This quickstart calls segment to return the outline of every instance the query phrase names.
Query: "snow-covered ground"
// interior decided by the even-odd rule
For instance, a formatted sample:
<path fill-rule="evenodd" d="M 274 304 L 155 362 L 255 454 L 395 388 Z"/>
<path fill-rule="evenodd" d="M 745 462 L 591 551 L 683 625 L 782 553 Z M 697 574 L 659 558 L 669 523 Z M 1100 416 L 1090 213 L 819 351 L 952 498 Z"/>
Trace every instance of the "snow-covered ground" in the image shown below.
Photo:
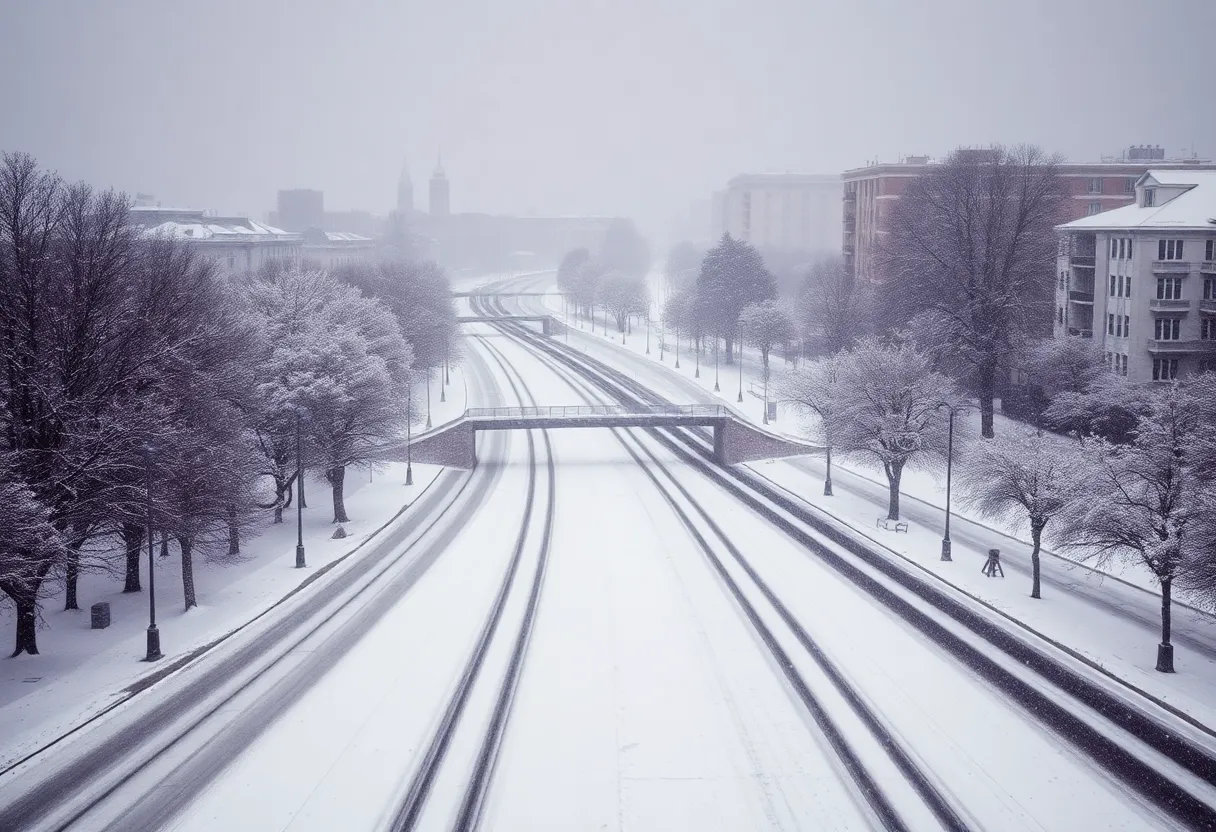
<path fill-rule="evenodd" d="M 495 830 L 696 830 L 869 828 L 872 818 L 831 750 L 694 540 L 614 434 L 606 431 L 550 432 L 556 461 L 557 516 L 540 608 L 481 822 Z M 529 470 L 524 434 L 516 433 L 498 452 L 481 451 L 482 466 L 502 466 L 502 480 L 426 574 L 331 668 L 166 825 L 170 829 L 261 828 L 372 828 L 383 823 L 415 770 L 474 641 L 514 545 Z M 719 488 L 643 438 L 738 545 L 763 556 L 763 571 L 805 624 L 973 826 L 989 829 L 1164 829 L 1161 819 L 925 640 L 816 562 L 766 521 L 741 508 Z M 417 829 L 450 829 L 505 665 L 502 646 L 489 657 Z M 939 828 L 876 745 L 852 736 L 912 830 Z M 493 344 L 518 368 L 538 401 L 574 401 L 577 394 L 519 346 L 492 336 Z M 836 720 L 848 725 L 851 714 L 786 633 L 783 644 Z M 522 592 L 517 591 L 503 621 L 516 621 Z M 517 579 L 526 587 L 533 572 L 525 566 Z M 503 623 L 503 644 L 514 629 Z M 766 610 L 769 627 L 781 626 Z"/>
<path fill-rule="evenodd" d="M 1211 694 L 1216 688 L 1216 617 L 1181 603 L 1174 604 L 1173 639 L 1177 647 L 1177 673 L 1170 675 L 1155 672 L 1155 646 L 1160 634 L 1160 594 L 1145 570 L 1130 566 L 1111 573 L 1046 551 L 1043 563 L 1045 586 L 1042 600 L 1029 599 L 1029 531 L 1013 525 L 993 524 L 954 510 L 953 563 L 939 561 L 945 502 L 944 472 L 908 469 L 903 476 L 904 513 L 910 522 L 907 534 L 877 530 L 874 519 L 886 511 L 885 483 L 879 473 L 853 461 L 833 459 L 835 496 L 823 497 L 824 461 L 814 457 L 756 463 L 749 467 L 870 539 L 1013 618 L 1040 635 L 1077 653 L 1109 673 L 1216 731 L 1216 705 Z M 602 317 L 598 317 L 594 335 L 586 321 L 570 321 L 569 343 L 633 377 L 673 402 L 720 402 L 754 423 L 762 422 L 764 402 L 750 391 L 761 389 L 760 357 L 749 350 L 743 366 L 743 403 L 738 403 L 739 365 L 718 366 L 719 392 L 715 393 L 712 353 L 701 356 L 700 378 L 695 377 L 697 360 L 681 346 L 680 369 L 676 371 L 670 343 L 661 363 L 656 329 L 652 329 L 648 356 L 645 329 L 638 326 L 622 345 L 618 332 L 603 336 Z M 800 413 L 779 404 L 777 420 L 768 429 L 802 437 Z M 988 578 L 980 572 L 989 548 L 1000 548 L 1007 578 Z M 523 298 L 513 301 L 533 308 L 541 300 L 553 315 L 562 318 L 560 298 Z M 998 413 L 998 430 L 1013 426 L 1007 418 Z M 526 287 L 534 290 L 545 284 L 540 275 Z M 971 411 L 972 431 L 978 434 L 978 413 Z M 774 374 L 781 362 L 774 356 Z"/>
<path fill-rule="evenodd" d="M 335 541 L 330 487 L 322 476 L 310 476 L 306 482 L 307 507 L 303 512 L 303 532 L 308 568 L 295 569 L 296 521 L 294 509 L 285 514 L 282 525 L 271 525 L 267 517 L 257 535 L 244 542 L 242 560 L 233 564 L 212 563 L 196 557 L 194 572 L 198 606 L 185 613 L 180 561 L 175 547 L 167 559 L 156 558 L 157 621 L 164 658 L 152 666 L 140 660 L 146 655 L 147 592 L 123 594 L 121 576 L 84 573 L 78 582 L 79 611 L 63 611 L 62 586 L 45 600 L 38 635 L 40 655 L 0 660 L 0 770 L 130 696 L 131 689 L 249 622 L 325 568 L 353 554 L 424 493 L 442 469 L 437 466 L 414 465 L 414 485 L 405 487 L 405 464 L 389 463 L 374 468 L 351 468 L 345 480 L 346 508 L 351 521 L 343 524 L 348 536 Z M 432 419 L 437 423 L 454 419 L 463 412 L 472 386 L 474 399 L 485 396 L 485 381 L 467 380 L 463 368 L 453 368 L 446 402 L 439 402 L 439 374 L 433 378 Z M 102 601 L 111 604 L 111 627 L 100 630 L 90 629 L 90 605 Z M 0 606 L 0 628 L 7 635 L 14 629 L 13 608 L 7 604 Z M 141 559 L 142 585 L 147 588 L 147 555 Z M 426 399 L 421 383 L 414 392 L 420 403 Z M 421 405 L 416 418 L 421 426 L 426 417 Z"/>
<path fill-rule="evenodd" d="M 847 684 L 967 827 L 989 829 L 1169 829 L 1177 826 L 942 649 L 709 479 L 641 432 L 549 431 L 555 466 L 550 484 L 543 435 L 518 432 L 481 435 L 475 493 L 433 524 L 418 516 L 384 572 L 362 571 L 343 602 L 311 611 L 299 594 L 288 605 L 301 638 L 280 644 L 284 654 L 219 699 L 194 703 L 213 710 L 117 789 L 89 817 L 90 828 L 261 829 L 316 830 L 382 828 L 405 795 L 442 727 L 518 545 L 523 557 L 498 625 L 415 829 L 451 829 L 493 713 L 534 576 L 543 577 L 538 611 L 509 702 L 505 734 L 490 752 L 491 778 L 478 823 L 494 830 L 695 830 L 876 828 L 875 815 L 824 733 L 821 720 L 831 720 L 910 830 L 942 826 L 841 692 Z M 469 402 L 575 404 L 598 395 L 569 381 L 516 341 L 476 324 L 468 341 Z M 704 389 L 648 358 L 576 330 L 568 338 L 674 400 L 709 399 Z M 736 558 L 745 556 L 842 676 L 835 683 Z M 754 465 L 755 470 L 800 493 L 814 493 L 821 473 L 804 462 Z M 836 499 L 864 515 L 873 513 L 863 478 L 844 474 Z M 555 510 L 546 571 L 539 571 L 545 500 L 553 494 Z M 214 668 L 222 651 L 244 649 L 255 635 L 242 633 L 198 661 Z M 115 711 L 134 726 L 158 688 Z M 999 534 L 978 525 L 957 535 L 956 568 L 969 556 L 967 535 Z M 172 699 L 200 666 L 166 679 L 163 695 Z M 926 528 L 898 541 L 916 552 L 936 541 Z M 1042 628 L 1100 620 L 1059 615 Z M 61 757 L 90 742 L 80 734 L 58 749 Z M 441 417 L 453 416 L 465 403 L 452 395 Z M 824 710 L 815 717 L 795 677 Z M 1214 798 L 1211 787 L 1186 781 L 1204 799 Z M 372 494 L 382 475 L 351 494 Z M 361 561 L 352 557 L 339 575 L 351 575 Z M 1059 608 L 1082 603 L 1061 591 Z M 630 452 L 657 460 L 638 466 Z M 37 762 L 21 772 L 37 780 Z"/>

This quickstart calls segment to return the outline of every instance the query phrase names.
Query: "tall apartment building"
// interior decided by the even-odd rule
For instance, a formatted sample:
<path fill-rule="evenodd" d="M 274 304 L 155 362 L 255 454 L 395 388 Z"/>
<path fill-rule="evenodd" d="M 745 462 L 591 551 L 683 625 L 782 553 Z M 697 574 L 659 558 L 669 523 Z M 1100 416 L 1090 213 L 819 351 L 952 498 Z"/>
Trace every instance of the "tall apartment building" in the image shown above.
<path fill-rule="evenodd" d="M 887 231 L 892 207 L 912 182 L 940 163 L 924 156 L 913 156 L 896 163 L 876 164 L 843 173 L 843 229 L 842 248 L 846 263 L 857 279 L 875 279 L 875 257 L 880 240 Z M 1091 163 L 1064 163 L 1058 169 L 1066 190 L 1067 198 L 1062 204 L 1058 221 L 1062 223 L 1132 204 L 1136 180 L 1148 170 L 1185 169 L 1216 170 L 1216 163 L 1191 159 L 1166 159 L 1164 149 L 1157 147 L 1131 147 L 1120 158 Z M 970 151 L 981 155 L 983 150 Z"/>
<path fill-rule="evenodd" d="M 715 240 L 725 233 L 762 249 L 824 253 L 838 251 L 840 236 L 840 219 L 841 179 L 834 175 L 780 174 L 752 174 L 737 176 L 730 180 L 725 191 L 715 194 L 712 207 L 713 236 Z"/>
<path fill-rule="evenodd" d="M 1216 169 L 1152 169 L 1138 178 L 1132 187 L 1133 204 L 1059 225 L 1061 236 L 1056 276 L 1055 336 L 1098 339 L 1111 370 L 1135 381 L 1166 381 L 1216 368 Z"/>

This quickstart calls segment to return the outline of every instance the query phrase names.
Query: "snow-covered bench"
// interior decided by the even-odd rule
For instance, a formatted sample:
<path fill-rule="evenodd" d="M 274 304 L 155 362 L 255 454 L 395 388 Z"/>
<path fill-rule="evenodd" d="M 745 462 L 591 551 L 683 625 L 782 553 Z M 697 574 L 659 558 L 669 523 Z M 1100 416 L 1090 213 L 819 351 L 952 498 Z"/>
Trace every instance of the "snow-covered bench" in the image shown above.
<path fill-rule="evenodd" d="M 879 516 L 876 523 L 876 527 L 891 531 L 908 533 L 908 523 L 905 521 L 892 520 L 883 516 Z"/>

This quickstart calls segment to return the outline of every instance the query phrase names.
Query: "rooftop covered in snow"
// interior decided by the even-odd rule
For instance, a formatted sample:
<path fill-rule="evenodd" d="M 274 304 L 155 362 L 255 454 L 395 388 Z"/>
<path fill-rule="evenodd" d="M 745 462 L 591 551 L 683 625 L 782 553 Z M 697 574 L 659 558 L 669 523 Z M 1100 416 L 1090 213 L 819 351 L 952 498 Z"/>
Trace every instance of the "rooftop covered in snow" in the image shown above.
<path fill-rule="evenodd" d="M 1216 231 L 1216 170 L 1174 169 L 1154 169 L 1143 174 L 1137 182 L 1135 204 L 1092 215 L 1058 226 L 1059 230 L 1074 231 L 1153 229 Z M 1153 204 L 1146 207 L 1144 197 L 1145 190 L 1154 190 Z"/>

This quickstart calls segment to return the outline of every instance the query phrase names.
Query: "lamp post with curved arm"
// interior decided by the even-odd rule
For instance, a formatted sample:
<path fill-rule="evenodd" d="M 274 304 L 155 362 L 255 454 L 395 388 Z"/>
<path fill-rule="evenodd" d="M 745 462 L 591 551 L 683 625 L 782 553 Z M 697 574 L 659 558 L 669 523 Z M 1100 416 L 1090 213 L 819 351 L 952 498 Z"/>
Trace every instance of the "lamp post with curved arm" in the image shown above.
<path fill-rule="evenodd" d="M 947 465 L 947 480 L 944 535 L 942 543 L 940 560 L 946 562 L 952 561 L 952 547 L 950 535 L 951 503 L 952 468 L 954 421 L 957 407 L 944 402 L 937 404 L 937 409 L 945 408 L 949 411 Z"/>

